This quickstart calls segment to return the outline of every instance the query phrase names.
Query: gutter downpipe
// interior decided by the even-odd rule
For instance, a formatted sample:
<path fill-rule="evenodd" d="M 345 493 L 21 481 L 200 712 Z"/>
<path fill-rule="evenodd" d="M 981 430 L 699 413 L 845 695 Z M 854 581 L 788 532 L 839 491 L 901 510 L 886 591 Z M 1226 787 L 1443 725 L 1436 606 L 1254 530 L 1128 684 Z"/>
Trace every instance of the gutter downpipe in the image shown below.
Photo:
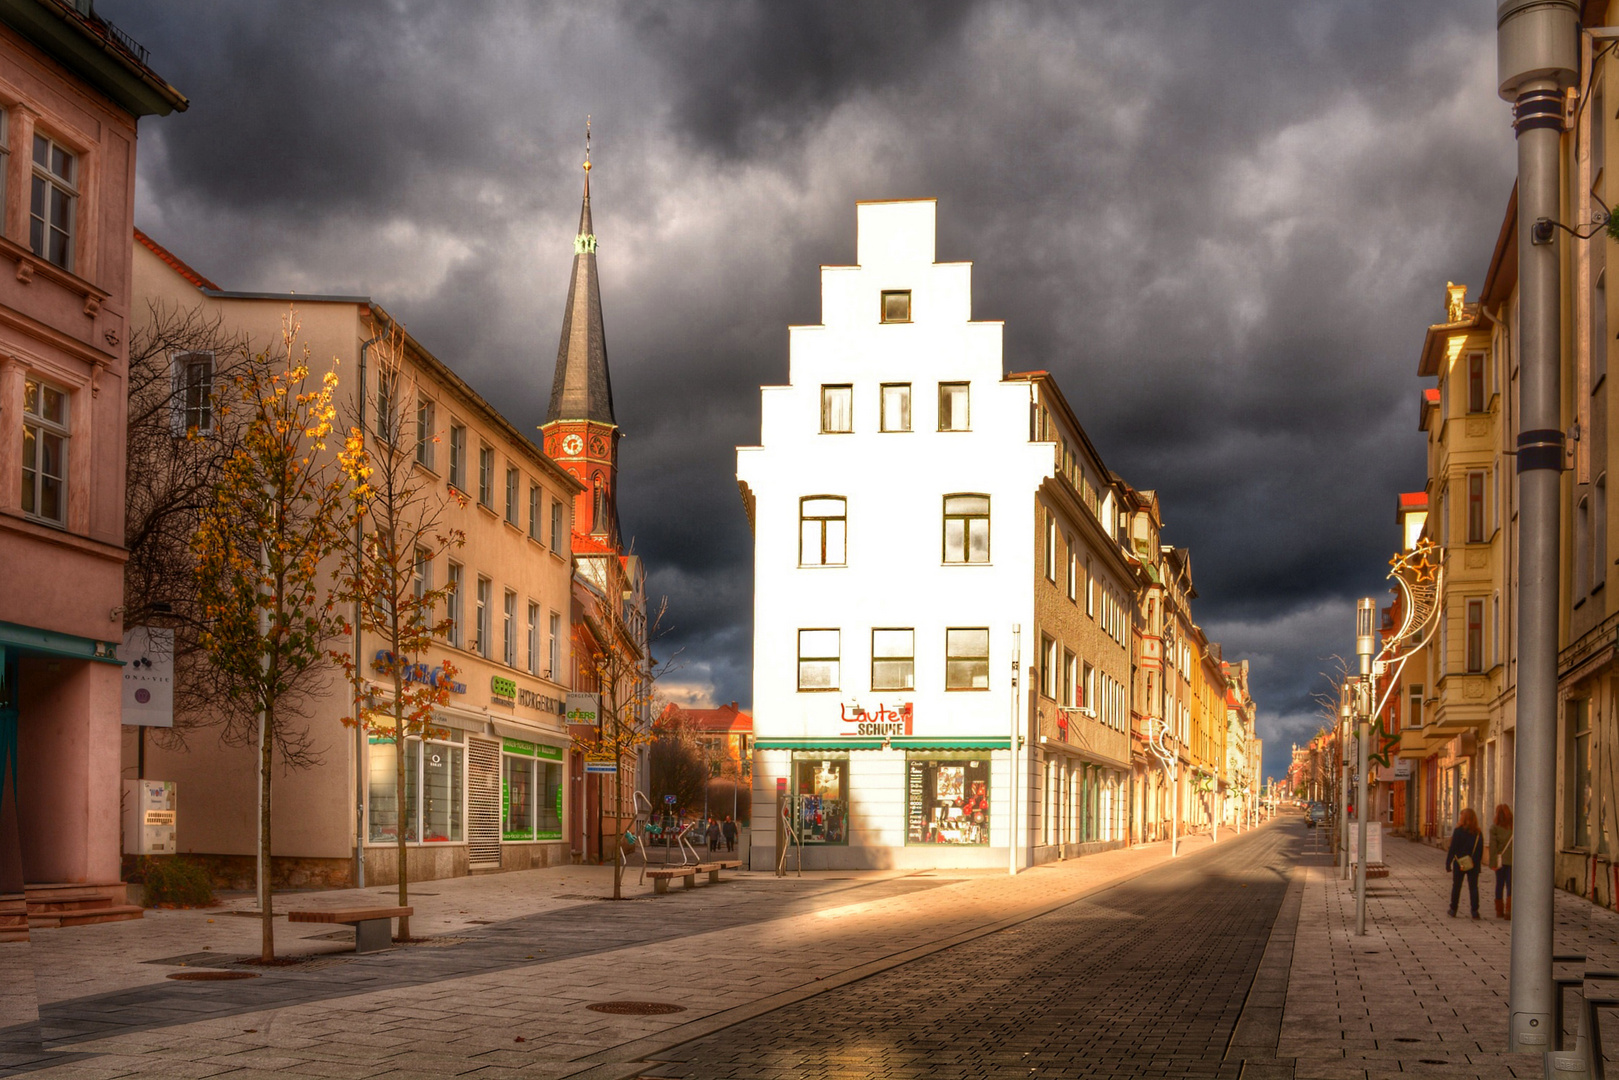
<path fill-rule="evenodd" d="M 361 643 L 361 605 L 357 598 L 354 608 L 353 639 L 353 660 L 357 677 L 353 690 L 353 703 L 355 722 L 355 811 L 354 888 L 365 888 L 365 872 L 363 856 L 365 838 L 366 766 L 366 736 L 364 726 L 361 722 L 362 696 L 359 686 L 359 675 L 363 671 Z M 366 359 L 369 349 L 386 335 L 380 328 L 378 334 L 360 344 L 358 366 L 357 413 L 362 445 L 366 435 L 367 373 Z M 363 523 L 357 521 L 354 536 L 356 559 L 363 558 Z M 396 752 L 403 753 L 403 746 L 396 731 Z"/>
<path fill-rule="evenodd" d="M 1579 0 L 1501 0 L 1498 6 L 1498 91 L 1512 103 L 1518 155 L 1518 244 L 1520 304 L 1520 428 L 1517 434 L 1517 467 L 1520 504 L 1517 753 L 1515 765 L 1516 837 L 1525 841 L 1513 854 L 1518 877 L 1511 943 L 1508 1050 L 1543 1053 L 1546 1076 L 1569 1055 L 1555 1055 L 1561 1035 L 1553 1030 L 1555 988 L 1552 978 L 1561 473 L 1564 460 L 1560 374 L 1560 252 L 1551 223 L 1558 220 L 1560 205 L 1560 159 L 1567 88 L 1579 84 Z"/>

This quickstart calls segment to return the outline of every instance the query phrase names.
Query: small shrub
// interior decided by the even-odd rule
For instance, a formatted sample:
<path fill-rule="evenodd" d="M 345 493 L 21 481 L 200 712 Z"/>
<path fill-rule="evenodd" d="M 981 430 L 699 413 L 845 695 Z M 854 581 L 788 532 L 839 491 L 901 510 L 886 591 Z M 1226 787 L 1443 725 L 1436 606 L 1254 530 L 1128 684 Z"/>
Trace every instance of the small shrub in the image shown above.
<path fill-rule="evenodd" d="M 138 871 L 139 878 L 144 885 L 144 906 L 151 907 L 163 905 L 181 907 L 207 906 L 216 902 L 211 876 L 202 865 L 178 857 L 156 858 L 142 858 Z"/>

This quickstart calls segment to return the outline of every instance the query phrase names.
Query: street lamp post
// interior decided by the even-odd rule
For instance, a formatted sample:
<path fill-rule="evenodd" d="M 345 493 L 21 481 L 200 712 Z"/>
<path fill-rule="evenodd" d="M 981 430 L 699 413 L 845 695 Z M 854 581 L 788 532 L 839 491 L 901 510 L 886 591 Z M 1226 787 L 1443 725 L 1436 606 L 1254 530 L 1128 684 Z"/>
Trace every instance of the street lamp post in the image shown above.
<path fill-rule="evenodd" d="M 1373 627 L 1376 604 L 1372 598 L 1363 598 L 1357 603 L 1356 648 L 1360 673 L 1356 688 L 1357 777 L 1356 801 L 1357 833 L 1355 888 L 1356 910 L 1356 935 L 1365 936 L 1366 879 L 1368 858 L 1368 827 L 1369 715 L 1372 709 L 1372 662 L 1376 649 L 1376 639 Z"/>
<path fill-rule="evenodd" d="M 1338 827 L 1336 831 L 1339 853 L 1340 877 L 1347 880 L 1349 875 L 1349 796 L 1348 791 L 1350 772 L 1348 757 L 1348 736 L 1352 721 L 1354 707 L 1352 682 L 1346 678 L 1340 689 L 1340 699 L 1337 754 L 1338 802 Z"/>
<path fill-rule="evenodd" d="M 1502 0 L 1498 7 L 1498 93 L 1512 103 L 1518 162 L 1519 400 L 1516 462 L 1519 490 L 1519 567 L 1516 783 L 1515 917 L 1512 925 L 1508 1050 L 1548 1052 L 1556 1048 L 1553 1021 L 1556 989 L 1552 976 L 1559 560 L 1559 504 L 1564 452 L 1561 412 L 1560 253 L 1551 224 L 1559 218 L 1562 189 L 1560 159 L 1567 89 L 1580 83 L 1579 0 Z"/>

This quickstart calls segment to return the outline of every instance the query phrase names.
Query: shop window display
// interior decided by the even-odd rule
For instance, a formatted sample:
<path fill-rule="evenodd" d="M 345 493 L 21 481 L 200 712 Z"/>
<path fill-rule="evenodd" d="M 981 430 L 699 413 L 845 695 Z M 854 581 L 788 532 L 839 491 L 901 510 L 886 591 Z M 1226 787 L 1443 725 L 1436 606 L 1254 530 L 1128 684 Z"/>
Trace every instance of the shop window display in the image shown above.
<path fill-rule="evenodd" d="M 395 745 L 391 738 L 373 736 L 369 743 L 368 764 L 369 840 L 375 843 L 397 842 L 402 817 L 407 842 L 459 842 L 463 840 L 462 809 L 465 772 L 465 753 L 460 732 L 448 731 L 441 740 L 423 741 L 408 738 L 405 745 L 405 810 L 401 816 L 396 798 Z"/>
<path fill-rule="evenodd" d="M 502 838 L 506 841 L 557 840 L 562 838 L 562 752 L 559 748 L 506 738 L 503 745 L 502 788 Z"/>
<path fill-rule="evenodd" d="M 795 790 L 801 842 L 805 844 L 846 844 L 848 817 L 848 759 L 813 759 L 795 761 Z"/>
<path fill-rule="evenodd" d="M 907 842 L 914 844 L 987 844 L 989 840 L 990 807 L 989 794 L 989 762 L 986 758 L 910 757 L 907 762 Z"/>

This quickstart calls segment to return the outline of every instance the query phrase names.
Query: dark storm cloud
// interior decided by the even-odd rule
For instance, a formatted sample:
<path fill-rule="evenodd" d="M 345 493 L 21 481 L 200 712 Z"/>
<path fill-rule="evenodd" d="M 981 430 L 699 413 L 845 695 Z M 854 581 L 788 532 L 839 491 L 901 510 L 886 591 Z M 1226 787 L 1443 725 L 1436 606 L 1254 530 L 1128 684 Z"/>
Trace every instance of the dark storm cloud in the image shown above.
<path fill-rule="evenodd" d="M 683 681 L 719 700 L 750 698 L 751 545 L 734 484 L 734 446 L 758 439 L 758 385 L 785 379 L 787 324 L 819 321 L 817 265 L 852 260 L 855 199 L 938 196 L 941 258 L 974 260 L 976 315 L 1005 321 L 1007 367 L 1052 369 L 1112 469 L 1163 497 L 1169 541 L 1192 548 L 1200 621 L 1231 657 L 1251 658 L 1270 773 L 1316 724 L 1311 693 L 1348 641 L 1353 596 L 1381 595 L 1396 493 L 1423 482 L 1414 357 L 1449 278 L 1479 285 L 1510 187 L 1513 161 L 1506 109 L 1493 95 L 1493 23 L 1474 0 L 1096 4 L 684 2 L 650 4 L 151 4 L 105 0 L 98 7 L 152 49 L 153 64 L 194 99 L 190 113 L 143 125 L 138 220 L 227 287 L 369 293 L 523 426 L 543 419 L 578 206 L 582 116 L 595 117 L 594 210 L 623 455 L 622 514 L 671 609 L 660 654 L 679 654 Z"/>

